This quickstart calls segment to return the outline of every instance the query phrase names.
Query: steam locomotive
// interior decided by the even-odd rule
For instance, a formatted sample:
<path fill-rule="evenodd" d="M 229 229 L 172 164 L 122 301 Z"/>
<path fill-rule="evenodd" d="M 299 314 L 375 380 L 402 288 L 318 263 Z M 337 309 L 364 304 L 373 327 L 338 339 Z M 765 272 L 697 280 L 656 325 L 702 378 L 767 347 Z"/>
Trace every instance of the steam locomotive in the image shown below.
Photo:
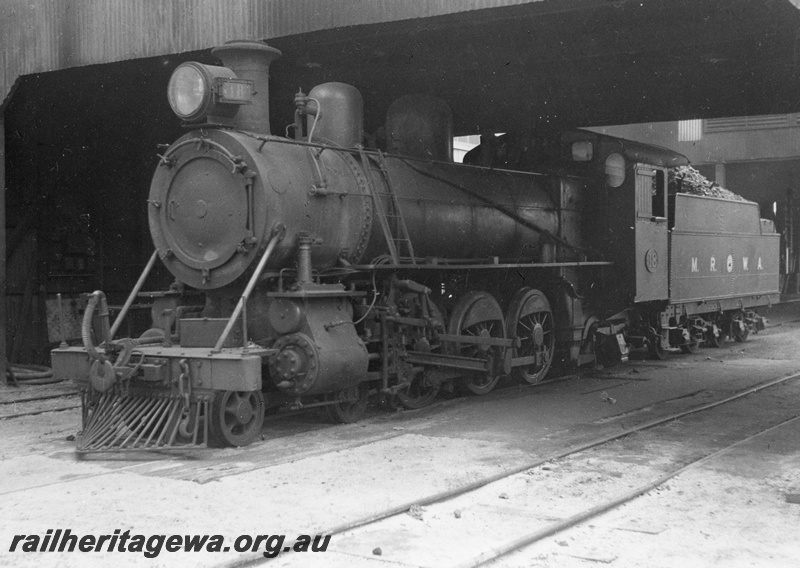
<path fill-rule="evenodd" d="M 160 156 L 146 205 L 155 252 L 112 325 L 104 293 L 90 294 L 83 319 L 83 344 L 52 351 L 54 373 L 81 386 L 83 428 L 77 439 L 79 452 L 152 449 L 185 445 L 244 446 L 261 434 L 265 412 L 323 406 L 336 422 L 354 422 L 364 411 L 373 392 L 393 406 L 414 409 L 430 404 L 442 389 L 483 395 L 507 375 L 528 383 L 541 382 L 553 365 L 611 364 L 626 360 L 630 348 L 645 348 L 660 359 L 673 347 L 694 352 L 701 344 L 720 345 L 728 336 L 741 341 L 761 322 L 753 309 L 778 300 L 779 238 L 771 221 L 761 219 L 757 204 L 668 193 L 667 169 L 688 163 L 685 157 L 665 149 L 579 130 L 554 134 L 516 133 L 488 137 L 459 164 L 453 162 L 451 110 L 440 100 L 424 95 L 403 96 L 388 107 L 383 135 L 371 138 L 363 133 L 363 101 L 356 87 L 329 82 L 295 96 L 295 118 L 284 137 L 270 134 L 268 90 L 269 63 L 281 53 L 263 43 L 237 41 L 213 49 L 222 67 L 190 62 L 177 66 L 168 86 L 169 104 L 190 129 Z M 116 339 L 122 320 L 138 297 L 151 305 L 152 326 L 139 337 Z M 158 259 L 176 276 L 175 284 L 161 292 L 142 292 L 143 283 Z"/>

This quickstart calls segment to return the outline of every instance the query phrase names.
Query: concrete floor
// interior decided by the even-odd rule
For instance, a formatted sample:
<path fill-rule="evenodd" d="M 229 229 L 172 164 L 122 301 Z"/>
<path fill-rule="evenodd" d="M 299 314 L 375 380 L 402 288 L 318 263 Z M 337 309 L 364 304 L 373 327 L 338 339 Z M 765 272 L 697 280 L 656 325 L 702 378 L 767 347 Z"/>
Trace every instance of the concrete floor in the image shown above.
<path fill-rule="evenodd" d="M 328 425 L 321 413 L 307 412 L 266 421 L 262 441 L 243 449 L 203 450 L 166 456 L 146 455 L 95 456 L 79 461 L 69 439 L 80 423 L 77 409 L 1 421 L 0 460 L 2 511 L 0 518 L 0 566 L 215 566 L 261 557 L 251 552 L 163 552 L 150 560 L 141 553 L 8 552 L 14 535 L 45 534 L 48 529 L 70 528 L 74 534 L 112 534 L 116 529 L 142 535 L 221 534 L 230 545 L 238 535 L 321 534 L 390 508 L 407 508 L 426 496 L 522 466 L 576 444 L 715 399 L 761 381 L 800 371 L 800 303 L 778 306 L 769 314 L 771 327 L 742 344 L 730 343 L 721 349 L 702 349 L 698 355 L 678 355 L 663 363 L 639 360 L 602 372 L 586 371 L 564 380 L 534 387 L 513 386 L 485 396 L 445 400 L 423 411 L 391 413 L 378 409 L 360 423 L 342 426 Z M 603 562 L 616 566 L 781 566 L 800 555 L 787 527 L 800 527 L 800 506 L 789 502 L 800 489 L 797 427 L 790 427 L 742 446 L 723 459 L 675 478 L 683 498 L 662 505 L 657 523 L 649 512 L 667 493 L 653 492 L 632 503 L 622 519 L 578 527 L 532 550 L 504 558 L 497 566 L 592 566 Z M 443 555 L 427 560 L 377 540 L 346 534 L 332 537 L 329 552 L 280 556 L 272 565 L 340 566 L 373 565 L 443 566 L 456 563 L 465 546 L 461 537 L 431 522 L 426 532 L 441 543 Z M 649 519 L 653 528 L 666 527 L 654 535 L 617 528 L 636 519 Z M 743 495 L 764 506 L 750 510 L 729 496 Z M 8 387 L 0 392 L 0 400 L 21 396 Z M 603 463 L 626 469 L 625 463 L 609 456 Z M 502 514 L 502 509 L 486 512 L 486 520 Z M 788 413 L 798 397 L 786 396 Z M 753 523 L 741 523 L 744 510 Z M 380 557 L 371 553 L 377 547 L 383 548 Z M 774 557 L 762 557 L 766 546 Z M 60 386 L 34 391 L 55 392 Z M 560 494 L 558 482 L 549 493 Z"/>

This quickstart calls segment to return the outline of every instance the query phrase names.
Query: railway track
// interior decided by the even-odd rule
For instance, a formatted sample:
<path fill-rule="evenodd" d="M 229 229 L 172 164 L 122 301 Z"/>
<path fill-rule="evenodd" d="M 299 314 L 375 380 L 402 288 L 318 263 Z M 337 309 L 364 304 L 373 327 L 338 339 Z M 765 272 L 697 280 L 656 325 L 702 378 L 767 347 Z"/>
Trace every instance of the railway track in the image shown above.
<path fill-rule="evenodd" d="M 302 424 L 294 427 L 282 416 L 273 415 L 265 417 L 265 423 L 274 423 L 283 427 L 278 434 L 269 440 L 273 443 L 291 439 L 291 444 L 282 444 L 283 448 L 275 447 L 268 451 L 261 448 L 242 449 L 250 454 L 246 460 L 238 455 L 233 459 L 228 453 L 218 457 L 214 451 L 204 448 L 175 449 L 158 453 L 142 451 L 119 455 L 100 453 L 82 457 L 81 461 L 98 462 L 109 469 L 85 474 L 74 475 L 66 479 L 10 489 L 0 489 L 0 496 L 48 487 L 58 487 L 88 479 L 98 478 L 117 473 L 131 472 L 143 475 L 195 482 L 202 484 L 251 471 L 302 460 L 311 457 L 348 450 L 402 436 L 406 433 L 403 427 L 392 428 L 396 415 L 375 409 L 375 414 L 358 425 L 384 426 L 384 431 L 342 444 L 336 444 L 327 438 L 323 448 L 313 440 L 321 433 L 335 427 L 327 421 L 301 420 Z M 0 421 L 34 415 L 64 411 L 80 408 L 80 404 L 48 409 L 39 409 L 2 415 L 3 407 L 19 403 L 35 404 L 46 400 L 78 396 L 77 392 L 55 395 L 47 395 L 0 402 Z M 526 385 L 520 388 L 537 389 L 575 378 L 576 374 L 565 374 L 535 385 Z M 419 411 L 406 411 L 401 414 L 405 417 L 427 413 L 439 406 L 455 403 L 455 400 L 441 400 Z"/>
<path fill-rule="evenodd" d="M 620 495 L 577 513 L 567 518 L 537 529 L 500 544 L 485 552 L 458 564 L 453 568 L 474 568 L 487 565 L 507 555 L 523 549 L 604 514 L 619 508 L 631 502 L 693 468 L 699 467 L 759 437 L 800 420 L 800 416 L 795 416 L 745 438 L 696 459 L 682 466 L 667 472 L 653 480 L 637 486 Z"/>
<path fill-rule="evenodd" d="M 0 401 L 0 421 L 14 419 L 23 417 L 48 413 L 67 411 L 80 408 L 80 404 L 63 404 L 55 406 L 49 406 L 50 403 L 59 399 L 74 399 L 79 397 L 78 393 L 59 393 L 61 394 L 44 395 L 29 397 L 22 397 L 8 400 Z"/>
<path fill-rule="evenodd" d="M 506 555 L 546 539 L 632 501 L 691 469 L 701 466 L 740 445 L 797 420 L 798 409 L 789 402 L 780 406 L 776 390 L 795 387 L 799 373 L 763 382 L 717 401 L 662 417 L 527 463 L 508 471 L 387 509 L 375 514 L 317 532 L 339 536 L 332 541 L 343 554 L 352 555 L 353 565 L 374 565 L 394 561 L 413 566 L 451 566 L 463 568 L 487 565 Z M 740 418 L 753 403 L 753 397 L 776 398 L 768 405 L 775 411 L 746 421 Z M 453 534 L 465 536 L 464 545 L 455 559 L 440 554 L 443 541 Z M 604 469 L 601 463 L 623 464 L 632 457 L 640 461 L 642 456 L 652 456 L 652 463 L 630 465 L 624 472 Z M 302 566 L 306 560 L 303 555 L 283 554 L 271 561 L 277 566 Z M 266 561 L 260 553 L 223 564 L 228 568 L 257 565 Z M 680 450 L 683 441 L 697 438 L 704 429 L 710 433 L 703 448 Z M 572 496 L 564 486 L 564 479 L 579 490 Z M 553 480 L 556 470 L 565 474 Z M 520 525 L 531 526 L 529 530 L 520 530 Z"/>
<path fill-rule="evenodd" d="M 747 397 L 760 393 L 765 394 L 786 385 L 793 384 L 793 379 L 800 378 L 800 373 L 764 382 L 716 402 L 698 407 L 688 411 L 671 413 L 658 420 L 652 420 L 634 427 L 619 431 L 616 435 L 599 437 L 595 434 L 590 442 L 573 445 L 565 450 L 546 455 L 542 459 L 529 462 L 511 470 L 442 492 L 408 502 L 364 518 L 334 526 L 307 527 L 317 534 L 334 534 L 339 535 L 332 540 L 332 546 L 341 547 L 340 543 L 354 543 L 365 534 L 381 535 L 383 522 L 396 522 L 414 523 L 425 526 L 430 534 L 439 534 L 438 528 L 426 524 L 447 520 L 451 522 L 457 521 L 458 530 L 466 530 L 467 523 L 472 515 L 469 503 L 477 495 L 483 492 L 490 492 L 489 503 L 485 508 L 491 513 L 504 512 L 500 517 L 505 516 L 510 505 L 521 501 L 509 488 L 498 492 L 497 487 L 514 479 L 521 479 L 525 481 L 527 490 L 530 491 L 530 482 L 537 481 L 537 475 L 543 475 L 548 471 L 552 472 L 557 465 L 580 459 L 576 454 L 589 451 L 605 444 L 613 444 L 614 440 L 636 438 L 637 433 L 687 419 L 706 410 L 712 411 L 717 408 L 722 408 L 739 400 L 746 403 Z M 161 475 L 157 472 L 165 472 L 164 477 L 175 479 L 188 479 L 189 472 L 184 476 L 173 476 L 169 470 L 174 467 L 188 468 L 194 460 L 193 470 L 206 469 L 209 464 L 205 457 L 220 461 L 219 471 L 209 470 L 209 479 L 217 479 L 241 472 L 239 464 L 248 462 L 255 456 L 269 453 L 271 446 L 260 444 L 252 449 L 209 455 L 207 450 L 200 450 L 201 454 L 188 456 L 184 454 L 168 455 L 159 455 L 157 459 L 132 463 L 124 460 L 116 462 L 101 460 L 97 464 L 110 468 L 100 472 L 96 472 L 42 484 L 37 484 L 36 487 L 53 486 L 53 490 L 75 481 L 126 471 L 143 475 Z M 393 415 L 378 414 L 368 421 L 368 431 L 375 427 L 382 427 L 387 432 L 372 432 L 376 435 L 364 438 L 360 443 L 369 444 L 390 437 L 412 432 L 401 415 L 397 415 L 398 421 Z M 634 410 L 617 415 L 616 420 L 611 418 L 603 419 L 604 431 L 609 431 L 609 420 L 614 428 L 619 428 L 621 423 L 630 424 L 634 421 L 641 421 L 643 417 L 666 412 L 678 399 L 662 399 L 653 410 L 642 407 L 642 412 Z M 383 547 L 383 555 L 378 559 L 388 560 L 398 551 L 384 541 L 384 537 L 375 537 L 375 546 L 366 550 L 367 559 L 359 558 L 357 560 L 368 562 L 373 559 L 369 557 L 373 548 Z M 507 544 L 508 536 L 514 535 L 520 538 L 525 535 L 517 535 L 510 532 L 502 538 L 493 539 L 492 544 L 476 552 L 471 558 L 478 558 L 483 562 L 492 562 L 483 556 L 487 550 L 496 549 Z M 311 429 L 298 435 L 287 429 L 282 437 L 283 443 L 290 442 L 293 447 L 297 441 L 301 443 L 306 433 L 313 434 Z M 281 556 L 273 561 L 280 567 L 283 563 L 290 567 L 292 562 L 299 562 L 302 566 L 303 554 L 294 559 L 290 554 Z M 259 554 L 254 554 L 252 558 L 240 559 L 226 565 L 243 565 L 256 564 L 265 559 Z M 316 455 L 324 448 L 320 447 L 311 454 L 301 452 L 295 456 L 289 456 L 280 459 L 277 463 L 302 459 L 311 455 Z M 608 388 L 613 388 L 613 381 L 622 381 L 631 377 L 619 375 L 598 377 L 609 382 Z M 242 471 L 271 467 L 272 462 L 261 464 L 248 464 Z M 574 515 L 570 513 L 547 519 L 550 523 L 558 523 Z M 309 426 L 323 434 L 327 428 L 322 423 Z M 564 488 L 557 486 L 542 490 L 555 494 Z M 346 446 L 327 448 L 331 454 L 350 447 Z M 456 565 L 456 562 L 443 562 L 427 564 L 439 566 Z M 575 394 L 593 393 L 596 397 L 598 389 L 592 386 L 592 390 L 586 390 Z M 665 468 L 653 477 L 654 480 L 663 475 L 673 468 Z M 693 436 L 691 432 L 685 432 L 678 436 L 684 438 Z M 463 513 L 459 519 L 455 519 L 454 513 L 457 509 Z M 442 405 L 459 404 L 458 401 L 447 401 Z M 507 493 L 508 499 L 498 497 L 498 493 Z M 420 514 L 422 522 L 408 513 Z M 396 428 L 400 433 L 393 431 L 395 425 L 402 425 L 407 428 Z M 524 508 L 531 509 L 538 505 L 528 503 Z M 459 504 L 458 499 L 466 500 L 466 505 Z M 584 430 L 580 435 L 585 437 L 589 430 Z M 28 486 L 19 490 L 29 490 L 35 486 Z M 680 401 L 683 407 L 691 401 Z M 232 469 L 223 462 L 237 466 Z M 445 506 L 444 514 L 438 509 Z M 747 438 L 743 433 L 738 439 Z M 334 428 L 333 433 L 343 431 Z M 692 460 L 687 459 L 680 467 Z M 634 454 L 643 454 L 638 449 Z M 496 523 L 501 527 L 501 518 Z M 577 515 L 585 508 L 573 513 Z M 320 438 L 331 439 L 329 435 Z M 12 493 L 16 491 L 8 491 L 1 494 Z M 350 428 L 351 433 L 358 429 Z M 636 487 L 628 487 L 627 490 L 632 490 Z M 459 559 L 467 562 L 469 558 Z M 426 415 L 424 410 L 420 416 Z M 688 456 L 696 458 L 703 456 Z M 147 459 L 146 455 L 140 457 Z M 533 472 L 538 468 L 538 473 Z M 547 383 L 540 385 L 545 387 Z M 342 439 L 350 437 L 346 435 Z M 737 441 L 732 439 L 730 443 Z"/>

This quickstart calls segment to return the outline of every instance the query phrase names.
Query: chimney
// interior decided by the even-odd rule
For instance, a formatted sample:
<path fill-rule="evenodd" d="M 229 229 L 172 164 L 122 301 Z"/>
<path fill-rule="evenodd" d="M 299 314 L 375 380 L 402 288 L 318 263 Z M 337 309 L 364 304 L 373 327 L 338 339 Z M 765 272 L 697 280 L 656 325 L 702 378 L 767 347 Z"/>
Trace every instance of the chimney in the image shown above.
<path fill-rule="evenodd" d="M 271 61 L 281 56 L 281 52 L 277 49 L 271 47 L 260 41 L 234 40 L 213 49 L 211 53 L 217 57 L 241 79 L 252 81 L 254 94 L 252 104 L 241 106 L 234 120 L 233 126 L 240 129 L 265 134 L 271 134 L 269 119 L 269 68 Z"/>

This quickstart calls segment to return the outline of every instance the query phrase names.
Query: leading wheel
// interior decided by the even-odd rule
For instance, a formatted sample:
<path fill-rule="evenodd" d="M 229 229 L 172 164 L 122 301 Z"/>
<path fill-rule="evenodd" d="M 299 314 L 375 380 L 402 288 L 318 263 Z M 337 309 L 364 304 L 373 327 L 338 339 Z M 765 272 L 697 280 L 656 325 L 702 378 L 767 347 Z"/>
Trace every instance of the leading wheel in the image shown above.
<path fill-rule="evenodd" d="M 485 338 L 505 338 L 505 320 L 501 309 L 497 301 L 489 293 L 473 291 L 461 297 L 456 304 L 449 321 L 448 333 L 454 335 L 462 335 Z M 482 395 L 491 391 L 499 381 L 500 374 L 491 373 L 473 373 L 467 376 L 464 385 L 471 392 L 477 395 Z M 480 359 L 489 357 L 492 351 L 492 346 L 470 343 L 458 343 L 450 347 L 452 353 L 460 356 Z"/>
<path fill-rule="evenodd" d="M 211 406 L 208 427 L 209 436 L 208 445 L 213 447 L 244 446 L 250 444 L 259 435 L 263 424 L 265 400 L 262 391 L 225 391 L 217 393 Z"/>
<path fill-rule="evenodd" d="M 366 383 L 361 383 L 358 385 L 329 395 L 329 400 L 336 400 L 336 403 L 326 407 L 329 416 L 334 423 L 354 423 L 358 421 L 364 413 L 368 404 L 368 399 L 369 389 Z"/>
<path fill-rule="evenodd" d="M 551 366 L 554 353 L 554 323 L 552 311 L 549 302 L 546 297 L 541 291 L 526 287 L 518 291 L 512 300 L 508 310 L 507 323 L 507 337 L 512 339 L 519 338 L 521 344 L 514 351 L 514 358 L 527 357 L 534 358 L 531 363 L 512 368 L 512 376 L 530 384 L 535 384 L 541 381 L 547 374 Z"/>

